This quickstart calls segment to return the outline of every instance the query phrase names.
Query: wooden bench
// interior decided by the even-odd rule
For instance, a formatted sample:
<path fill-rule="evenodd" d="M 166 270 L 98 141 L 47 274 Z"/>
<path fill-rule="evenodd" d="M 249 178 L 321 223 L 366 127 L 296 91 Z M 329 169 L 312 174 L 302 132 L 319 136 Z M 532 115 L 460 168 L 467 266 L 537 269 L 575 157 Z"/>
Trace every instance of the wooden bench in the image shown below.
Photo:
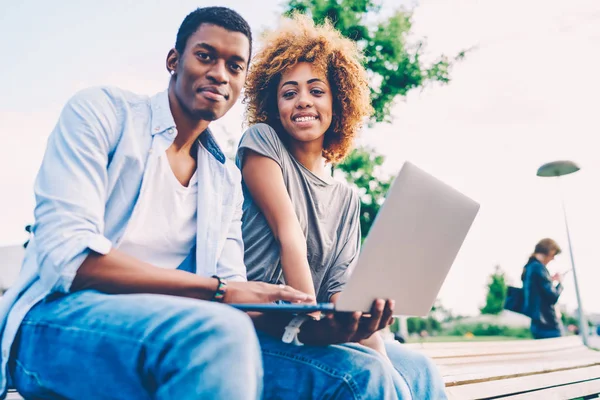
<path fill-rule="evenodd" d="M 445 380 L 448 396 L 450 400 L 491 399 L 541 399 L 545 400 L 583 398 L 588 399 L 599 398 L 595 395 L 600 393 L 600 352 L 589 349 L 583 345 L 579 337 L 573 336 L 558 339 L 536 340 L 524 340 L 489 342 L 458 342 L 411 344 L 406 345 L 431 357 L 438 366 Z M 15 392 L 9 392 L 6 400 L 16 400 L 22 398 Z"/>
<path fill-rule="evenodd" d="M 7 396 L 5 399 L 8 400 L 23 400 L 23 399 L 15 390 L 9 389 Z"/>
<path fill-rule="evenodd" d="M 444 378 L 449 399 L 541 399 L 545 400 L 583 398 L 588 399 L 597 398 L 600 391 L 600 352 L 585 347 L 578 336 L 541 340 L 525 340 L 486 342 L 460 342 L 409 344 L 406 345 L 431 357 L 438 367 Z"/>

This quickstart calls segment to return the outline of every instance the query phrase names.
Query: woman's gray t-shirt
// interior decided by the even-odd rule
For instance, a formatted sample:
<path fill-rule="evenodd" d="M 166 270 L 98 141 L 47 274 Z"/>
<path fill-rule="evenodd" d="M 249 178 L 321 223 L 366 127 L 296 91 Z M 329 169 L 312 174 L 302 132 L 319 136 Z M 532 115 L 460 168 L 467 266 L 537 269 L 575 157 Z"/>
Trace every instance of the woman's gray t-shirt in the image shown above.
<path fill-rule="evenodd" d="M 344 183 L 329 179 L 323 179 L 314 174 L 292 157 L 273 128 L 265 124 L 257 124 L 248 129 L 241 138 L 236 159 L 237 166 L 241 169 L 247 149 L 274 160 L 281 168 L 285 184 L 296 214 L 307 241 L 308 258 L 318 302 L 328 302 L 332 295 L 342 290 L 358 256 L 360 245 L 360 222 L 359 218 L 360 202 L 357 193 Z M 243 184 L 244 198 L 242 224 L 242 231 L 245 248 L 244 257 L 249 280 L 273 283 L 283 283 L 283 276 L 280 258 L 280 249 L 264 215 L 255 203 L 245 184 Z"/>

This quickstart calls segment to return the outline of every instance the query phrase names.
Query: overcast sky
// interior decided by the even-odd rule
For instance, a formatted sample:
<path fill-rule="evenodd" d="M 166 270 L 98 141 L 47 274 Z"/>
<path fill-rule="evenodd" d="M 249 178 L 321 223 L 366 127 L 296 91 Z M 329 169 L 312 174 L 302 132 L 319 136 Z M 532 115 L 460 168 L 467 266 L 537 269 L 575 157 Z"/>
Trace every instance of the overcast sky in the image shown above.
<path fill-rule="evenodd" d="M 597 258 L 600 194 L 596 187 L 600 181 L 599 141 L 600 45 L 600 2 L 595 0 L 549 1 L 486 0 L 431 0 L 420 2 L 415 9 L 415 36 L 427 37 L 429 55 L 454 54 L 463 49 L 474 48 L 452 71 L 452 83 L 413 92 L 394 108 L 394 123 L 379 125 L 363 133 L 361 142 L 375 147 L 387 156 L 385 169 L 394 174 L 407 158 L 481 203 L 481 210 L 440 294 L 443 303 L 460 314 L 474 313 L 484 303 L 486 278 L 498 264 L 516 284 L 523 265 L 536 242 L 546 236 L 555 238 L 566 250 L 549 269 L 564 272 L 570 265 L 557 180 L 536 178 L 535 171 L 542 163 L 558 159 L 573 159 L 583 170 L 562 180 L 585 311 L 600 312 L 600 266 Z M 25 239 L 23 225 L 32 222 L 32 185 L 49 134 L 65 101 L 78 89 L 94 85 L 113 85 L 149 95 L 164 89 L 169 78 L 164 66 L 167 51 L 172 47 L 178 27 L 185 15 L 197 6 L 217 4 L 205 1 L 153 1 L 141 2 L 114 0 L 100 2 L 65 0 L 57 2 L 25 1 L 0 3 L 0 52 L 3 56 L 0 78 L 0 164 L 2 203 L 0 210 L 0 245 L 20 243 Z M 280 0 L 261 0 L 259 8 L 254 2 L 228 0 L 217 3 L 233 7 L 249 20 L 256 36 L 267 26 L 275 26 L 280 12 Z M 224 139 L 241 135 L 242 107 L 238 104 L 214 129 Z M 573 310 L 576 306 L 572 275 L 567 277 L 561 303 Z M 391 0 L 384 2 L 387 10 L 400 3 Z"/>

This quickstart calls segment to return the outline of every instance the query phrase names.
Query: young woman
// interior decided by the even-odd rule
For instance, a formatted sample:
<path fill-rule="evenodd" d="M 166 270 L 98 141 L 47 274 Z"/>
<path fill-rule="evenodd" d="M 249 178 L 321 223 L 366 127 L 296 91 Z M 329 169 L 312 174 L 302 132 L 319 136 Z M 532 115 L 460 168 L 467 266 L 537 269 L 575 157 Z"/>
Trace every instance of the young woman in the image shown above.
<path fill-rule="evenodd" d="M 327 166 L 341 161 L 351 149 L 353 141 L 371 112 L 367 74 L 361 63 L 361 55 L 355 43 L 345 38 L 329 24 L 317 26 L 307 17 L 295 16 L 263 39 L 264 48 L 257 53 L 248 75 L 245 97 L 249 127 L 241 139 L 237 155 L 237 165 L 242 170 L 244 194 L 243 235 L 248 279 L 276 283 L 283 283 L 309 294 L 314 294 L 318 302 L 335 302 L 343 289 L 360 249 L 360 204 L 358 194 L 344 183 L 333 180 Z M 390 360 L 408 383 L 417 398 L 444 398 L 443 385 L 430 361 L 393 343 L 384 343 L 377 333 L 360 343 L 379 351 L 385 364 Z M 374 309 L 394 308 L 392 303 L 379 300 L 374 303 Z"/>
<path fill-rule="evenodd" d="M 554 338 L 562 336 L 563 327 L 556 310 L 556 304 L 562 292 L 561 275 L 557 273 L 551 276 L 546 266 L 562 251 L 559 246 L 553 239 L 546 238 L 537 243 L 533 252 L 523 270 L 522 277 L 524 292 L 524 307 L 526 315 L 530 316 L 532 336 L 536 339 Z"/>

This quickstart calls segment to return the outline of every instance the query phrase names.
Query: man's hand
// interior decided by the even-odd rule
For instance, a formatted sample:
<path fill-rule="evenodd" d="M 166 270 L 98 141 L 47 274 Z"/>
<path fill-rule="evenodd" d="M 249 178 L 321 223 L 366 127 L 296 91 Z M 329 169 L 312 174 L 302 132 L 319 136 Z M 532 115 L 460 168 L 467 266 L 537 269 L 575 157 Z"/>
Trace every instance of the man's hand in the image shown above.
<path fill-rule="evenodd" d="M 320 346 L 353 342 L 358 342 L 369 337 L 389 324 L 393 315 L 394 302 L 377 299 L 373 304 L 370 314 L 363 314 L 359 312 L 349 313 L 339 312 L 327 315 L 326 317 L 318 321 L 308 321 L 303 324 L 300 330 L 299 339 L 302 343 Z"/>
<path fill-rule="evenodd" d="M 315 303 L 315 298 L 311 296 L 283 284 L 277 285 L 260 282 L 228 282 L 227 289 L 224 299 L 224 303 L 269 303 L 281 300 L 296 303 Z"/>
<path fill-rule="evenodd" d="M 359 324 L 359 327 L 355 336 L 356 342 L 368 338 L 376 332 L 391 324 L 393 311 L 395 304 L 393 300 L 386 301 L 381 299 L 374 300 L 369 317 L 368 315 L 363 315 Z"/>

